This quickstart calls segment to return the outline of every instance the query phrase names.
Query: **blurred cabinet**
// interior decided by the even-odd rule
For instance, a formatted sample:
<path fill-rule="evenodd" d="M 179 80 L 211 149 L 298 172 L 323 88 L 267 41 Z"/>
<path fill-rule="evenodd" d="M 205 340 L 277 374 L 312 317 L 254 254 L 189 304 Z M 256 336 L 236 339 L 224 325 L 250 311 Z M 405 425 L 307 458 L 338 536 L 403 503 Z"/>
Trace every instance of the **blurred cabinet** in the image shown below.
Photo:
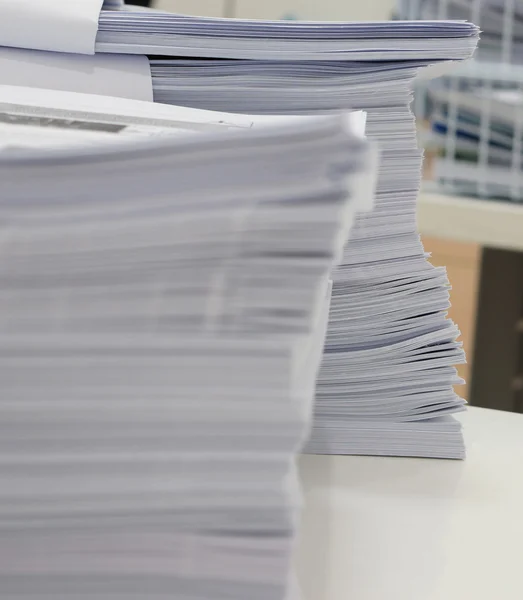
<path fill-rule="evenodd" d="M 487 408 L 517 412 L 523 412 L 523 252 L 496 248 L 485 248 L 482 259 L 482 272 L 479 293 L 475 358 L 471 395 L 474 405 Z M 520 239 L 523 246 L 523 227 L 520 231 Z"/>
<path fill-rule="evenodd" d="M 467 358 L 467 364 L 458 366 L 459 375 L 467 381 L 467 386 L 460 386 L 456 391 L 465 398 L 469 400 L 469 392 L 474 350 L 478 293 L 481 269 L 481 247 L 476 244 L 471 244 L 428 237 L 423 237 L 423 243 L 426 251 L 432 254 L 430 261 L 434 266 L 446 266 L 452 288 L 450 292 L 452 306 L 449 312 L 449 316 L 459 327 Z"/>
<path fill-rule="evenodd" d="M 436 266 L 446 266 L 452 288 L 450 293 L 452 305 L 448 315 L 458 326 L 467 356 L 467 364 L 458 367 L 459 374 L 468 382 L 466 386 L 458 388 L 457 392 L 475 406 L 523 413 L 523 252 L 489 247 L 483 248 L 476 244 L 438 239 L 424 236 L 423 241 L 426 251 L 433 253 L 430 262 Z"/>
<path fill-rule="evenodd" d="M 421 195 L 418 207 L 418 225 L 429 250 L 435 250 L 434 263 L 448 264 L 450 279 L 455 289 L 450 293 L 454 305 L 452 315 L 462 330 L 466 347 L 473 348 L 473 355 L 469 349 L 469 356 L 474 362 L 468 369 L 469 383 L 467 391 L 469 402 L 475 406 L 523 413 L 523 203 L 486 201 L 480 199 L 449 196 L 426 189 Z M 461 268 L 466 264 L 470 270 L 472 256 L 460 252 L 470 243 L 470 249 L 476 244 L 482 248 L 475 281 L 468 283 L 470 272 Z M 432 236 L 452 241 L 442 243 L 449 248 L 430 248 L 430 240 Z M 476 285 L 476 302 L 469 302 L 470 290 Z M 449 250 L 456 241 L 458 250 Z M 472 322 L 472 337 L 468 332 Z"/>

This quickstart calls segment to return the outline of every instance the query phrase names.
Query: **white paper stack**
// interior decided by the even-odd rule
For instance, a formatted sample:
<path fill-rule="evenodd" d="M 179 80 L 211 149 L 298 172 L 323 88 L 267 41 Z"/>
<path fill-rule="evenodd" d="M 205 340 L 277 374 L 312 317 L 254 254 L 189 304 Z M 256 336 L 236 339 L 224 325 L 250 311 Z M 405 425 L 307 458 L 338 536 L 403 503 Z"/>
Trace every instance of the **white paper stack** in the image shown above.
<path fill-rule="evenodd" d="M 294 458 L 310 426 L 316 374 L 321 358 L 330 297 L 329 274 L 346 240 L 355 204 L 364 203 L 365 177 L 372 177 L 369 145 L 351 132 L 343 116 L 271 122 L 245 130 L 202 131 L 199 135 L 168 135 L 156 139 L 119 138 L 112 143 L 82 145 L 82 135 L 67 148 L 32 148 L 28 132 L 17 138 L 13 128 L 33 128 L 30 101 L 15 103 L 13 90 L 1 88 L 0 114 L 18 117 L 9 124 L 9 141 L 0 153 L 0 221 L 2 225 L 0 269 L 0 598 L 67 600 L 284 599 L 299 497 Z M 69 105 L 70 130 L 95 129 L 105 116 L 83 96 L 80 111 Z M 66 127 L 59 112 L 40 105 L 41 125 L 51 130 Z M 192 110 L 191 126 L 210 117 Z M 75 95 L 56 94 L 57 106 Z M 178 114 L 175 130 L 184 129 Z"/>
<path fill-rule="evenodd" d="M 429 266 L 416 230 L 415 205 L 420 182 L 421 154 L 417 147 L 414 120 L 409 109 L 411 84 L 422 66 L 470 57 L 478 41 L 478 27 L 463 21 L 332 22 L 328 23 L 235 20 L 180 16 L 154 11 L 133 11 L 124 9 L 101 11 L 95 44 L 90 37 L 82 47 L 102 53 L 150 54 L 154 100 L 170 104 L 239 113 L 286 114 L 314 114 L 350 108 L 368 110 L 367 135 L 379 142 L 381 153 L 380 174 L 373 212 L 359 216 L 352 239 L 345 249 L 343 261 L 334 278 L 334 294 L 324 361 L 318 384 L 315 426 L 309 450 L 317 452 L 357 452 L 462 458 L 464 451 L 460 430 L 447 415 L 463 409 L 463 402 L 454 394 L 453 385 L 459 382 L 453 365 L 464 360 L 456 328 L 445 319 L 449 304 L 446 272 Z M 369 421 L 377 428 L 378 436 L 366 434 Z M 54 39 L 48 39 L 37 47 L 47 49 Z M 423 428 L 433 428 L 434 436 L 425 435 Z"/>
<path fill-rule="evenodd" d="M 334 278 L 334 288 L 325 353 L 317 387 L 314 429 L 308 448 L 309 452 L 381 454 L 463 458 L 464 446 L 459 425 L 449 416 L 465 406 L 452 387 L 460 382 L 454 366 L 465 360 L 456 328 L 445 316 L 449 305 L 448 282 L 445 271 L 430 266 L 416 230 L 416 201 L 420 183 L 421 155 L 416 143 L 415 121 L 409 109 L 411 85 L 420 67 L 446 60 L 470 58 L 478 39 L 478 27 L 462 21 L 345 23 L 272 22 L 181 17 L 158 13 L 133 14 L 124 12 L 101 14 L 96 46 L 98 52 L 142 52 L 152 55 L 151 66 L 155 99 L 166 103 L 243 113 L 286 114 L 311 114 L 350 107 L 368 111 L 367 136 L 379 142 L 381 153 L 378 187 L 373 211 L 359 217 Z"/>
<path fill-rule="evenodd" d="M 206 57 L 230 59 L 264 59 L 280 61 L 327 60 L 343 61 L 352 60 L 416 60 L 422 57 L 427 60 L 458 59 L 468 58 L 475 48 L 477 31 L 471 24 L 460 21 L 442 21 L 344 22 L 272 21 L 185 16 L 150 10 L 135 11 L 126 9 L 117 11 L 102 10 L 99 19 L 96 52 L 124 53 L 188 57 Z"/>

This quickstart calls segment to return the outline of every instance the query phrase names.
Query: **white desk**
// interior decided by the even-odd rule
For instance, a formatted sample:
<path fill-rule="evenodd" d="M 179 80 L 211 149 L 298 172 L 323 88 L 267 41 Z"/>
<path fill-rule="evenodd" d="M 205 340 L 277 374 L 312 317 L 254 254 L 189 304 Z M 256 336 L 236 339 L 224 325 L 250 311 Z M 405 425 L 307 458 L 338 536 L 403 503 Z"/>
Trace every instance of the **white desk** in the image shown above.
<path fill-rule="evenodd" d="M 454 196 L 422 191 L 418 204 L 418 223 L 419 231 L 423 235 L 463 242 L 471 242 L 494 248 L 523 251 L 523 203 L 497 202 Z"/>
<path fill-rule="evenodd" d="M 337 457 L 305 456 L 300 460 L 306 503 L 297 560 L 304 600 L 523 600 L 523 416 L 473 408 L 463 417 L 468 453 L 466 462 L 362 457 Z"/>

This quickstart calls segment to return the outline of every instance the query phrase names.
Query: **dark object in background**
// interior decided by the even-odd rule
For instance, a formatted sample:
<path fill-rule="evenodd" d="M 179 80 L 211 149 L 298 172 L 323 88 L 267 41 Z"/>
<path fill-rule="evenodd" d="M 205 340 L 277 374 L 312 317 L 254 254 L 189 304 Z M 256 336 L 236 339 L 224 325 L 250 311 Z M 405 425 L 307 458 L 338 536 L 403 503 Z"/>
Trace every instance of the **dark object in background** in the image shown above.
<path fill-rule="evenodd" d="M 523 253 L 517 251 L 489 248 L 484 248 L 482 255 L 482 261 L 474 352 L 473 368 L 469 401 L 472 406 L 515 412 L 523 412 Z"/>
<path fill-rule="evenodd" d="M 126 3 L 145 7 L 150 7 L 152 3 L 152 0 L 126 0 Z"/>

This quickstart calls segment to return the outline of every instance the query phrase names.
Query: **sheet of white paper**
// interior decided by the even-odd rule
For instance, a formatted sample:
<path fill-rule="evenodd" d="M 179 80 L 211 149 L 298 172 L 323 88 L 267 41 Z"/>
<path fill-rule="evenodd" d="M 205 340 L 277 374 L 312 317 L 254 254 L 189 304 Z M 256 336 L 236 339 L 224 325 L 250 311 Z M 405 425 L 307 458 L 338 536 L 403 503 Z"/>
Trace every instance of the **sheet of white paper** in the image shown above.
<path fill-rule="evenodd" d="M 254 125 L 276 125 L 283 123 L 296 122 L 302 120 L 310 119 L 310 115 L 263 115 L 253 114 L 248 116 L 252 118 Z M 347 124 L 352 134 L 365 138 L 365 126 L 367 119 L 367 113 L 362 110 L 354 110 L 349 112 L 343 111 L 345 113 L 347 120 Z"/>
<path fill-rule="evenodd" d="M 306 120 L 311 117 L 308 115 L 289 115 L 253 114 L 248 116 L 252 118 L 254 125 L 261 125 L 272 124 L 277 125 L 280 123 L 296 122 L 300 120 Z M 347 112 L 346 113 L 347 122 L 352 134 L 365 138 L 365 131 L 367 112 L 360 110 Z"/>
<path fill-rule="evenodd" d="M 99 95 L 84 94 L 43 89 L 36 90 L 28 87 L 0 85 L 0 115 L 31 115 L 35 117 L 49 118 L 76 119 L 81 112 L 83 121 L 90 121 L 125 125 L 167 127 L 176 127 L 178 123 L 190 128 L 190 124 L 197 125 L 209 125 L 230 127 L 249 128 L 253 127 L 253 120 L 249 116 L 188 108 L 124 99 L 109 98 Z"/>
<path fill-rule="evenodd" d="M 348 115 L 348 120 L 350 124 L 352 132 L 356 135 L 360 137 L 365 137 L 365 133 L 367 117 L 367 112 L 359 110 L 361 111 L 351 111 Z"/>
<path fill-rule="evenodd" d="M 44 127 L 29 125 L 8 124 L 0 122 L 0 151 L 10 148 L 39 148 L 66 147 L 81 145 L 108 143 L 114 141 L 116 136 L 112 133 L 100 131 L 93 131 L 81 129 L 67 129 L 60 127 L 56 127 L 48 126 Z"/>
<path fill-rule="evenodd" d="M 76 120 L 42 119 L 27 117 L 16 118 L 13 123 L 1 123 L 2 117 L 0 113 L 0 152 L 7 150 L 23 148 L 43 149 L 68 147 L 69 148 L 91 146 L 99 147 L 103 144 L 109 144 L 120 143 L 123 138 L 129 139 L 131 137 L 138 139 L 146 137 L 177 136 L 193 135 L 199 132 L 192 130 L 150 126 L 135 126 L 131 125 L 118 127 L 108 126 L 105 131 L 102 126 L 98 124 Z M 91 124 L 93 128 L 87 129 Z"/>
<path fill-rule="evenodd" d="M 100 54 L 89 56 L 13 48 L 0 48 L 0 81 L 5 85 L 11 85 L 86 93 L 147 101 L 153 101 L 153 95 L 150 65 L 147 57 L 130 55 L 106 55 Z"/>
<path fill-rule="evenodd" d="M 96 37 L 98 29 L 98 22 L 103 0 L 0 0 L 0 44 L 4 46 L 84 54 L 94 54 Z"/>

